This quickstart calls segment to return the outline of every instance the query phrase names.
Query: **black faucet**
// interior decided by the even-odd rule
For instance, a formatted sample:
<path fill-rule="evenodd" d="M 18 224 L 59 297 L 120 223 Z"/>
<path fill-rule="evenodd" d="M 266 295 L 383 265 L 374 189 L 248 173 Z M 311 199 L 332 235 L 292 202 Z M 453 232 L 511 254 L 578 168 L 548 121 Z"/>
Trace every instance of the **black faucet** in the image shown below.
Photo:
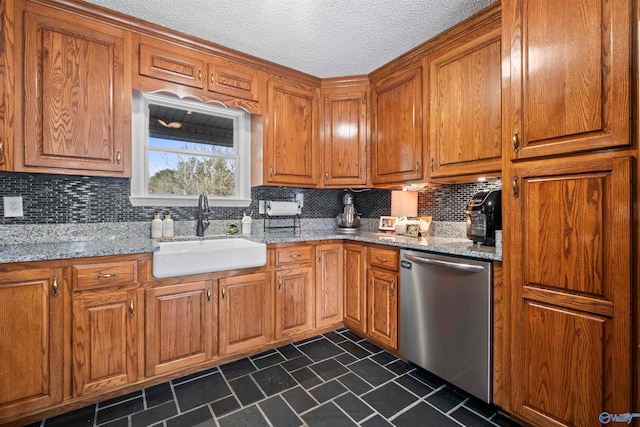
<path fill-rule="evenodd" d="M 203 192 L 199 195 L 198 206 L 198 210 L 196 216 L 197 221 L 196 230 L 196 236 L 204 236 L 204 232 L 209 225 L 209 221 L 207 215 L 210 211 L 209 206 L 207 195 Z"/>

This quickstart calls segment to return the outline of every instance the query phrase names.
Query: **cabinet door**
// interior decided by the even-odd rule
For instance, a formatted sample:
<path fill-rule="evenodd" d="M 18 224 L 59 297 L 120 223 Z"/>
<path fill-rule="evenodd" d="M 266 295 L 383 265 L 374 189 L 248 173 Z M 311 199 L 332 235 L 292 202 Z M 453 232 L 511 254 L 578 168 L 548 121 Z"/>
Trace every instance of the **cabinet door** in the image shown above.
<path fill-rule="evenodd" d="M 215 286 L 209 281 L 201 281 L 176 285 L 164 286 L 146 290 L 146 375 L 151 376 L 160 374 L 209 360 L 216 354 L 216 331 L 215 316 L 217 312 L 216 291 Z"/>
<path fill-rule="evenodd" d="M 512 410 L 533 424 L 542 426 L 573 425 L 599 425 L 598 416 L 603 411 L 616 414 L 628 412 L 632 404 L 631 356 L 632 258 L 632 174 L 630 158 L 585 157 L 531 162 L 512 168 L 517 178 L 517 198 L 508 195 L 506 201 L 512 227 L 506 228 L 508 255 L 504 263 L 510 265 L 512 301 L 512 367 L 511 382 Z"/>
<path fill-rule="evenodd" d="M 367 184 L 367 163 L 368 125 L 367 121 L 368 107 L 368 86 L 363 88 L 339 87 L 322 89 L 323 109 L 323 124 L 322 147 L 324 155 L 324 185 L 328 187 L 362 186 Z"/>
<path fill-rule="evenodd" d="M 473 39 L 454 49 L 449 49 L 437 52 L 430 57 L 430 141 L 429 154 L 431 158 L 429 167 L 430 178 L 470 176 L 491 173 L 497 174 L 501 169 L 502 140 L 501 135 L 501 58 L 500 27 L 498 21 L 488 33 L 483 27 Z"/>
<path fill-rule="evenodd" d="M 396 294 L 398 279 L 396 274 L 391 273 L 371 268 L 367 271 L 368 282 L 367 292 L 368 300 L 368 321 L 367 334 L 373 339 L 394 349 L 397 349 L 397 296 Z"/>
<path fill-rule="evenodd" d="M 116 176 L 130 176 L 131 170 L 130 150 L 131 138 L 131 104 L 129 34 L 119 28 L 51 9 L 32 5 L 24 15 L 24 155 L 17 158 L 22 164 L 17 164 L 19 170 L 76 174 Z"/>
<path fill-rule="evenodd" d="M 201 89 L 204 87 L 206 75 L 205 60 L 202 55 L 199 55 L 190 49 L 182 48 L 172 44 L 164 43 L 154 39 L 145 40 L 139 46 L 139 73 L 141 75 Z"/>
<path fill-rule="evenodd" d="M 227 278 L 219 280 L 220 293 L 219 326 L 220 354 L 225 355 L 248 350 L 273 340 L 273 290 L 271 273 L 257 273 Z"/>
<path fill-rule="evenodd" d="M 141 291 L 122 292 L 91 292 L 74 297 L 73 302 L 73 320 L 72 343 L 73 367 L 73 396 L 76 397 L 88 394 L 102 392 L 138 380 L 138 344 L 142 338 L 144 321 L 144 305 Z"/>
<path fill-rule="evenodd" d="M 343 244 L 324 244 L 316 247 L 315 287 L 316 291 L 315 297 L 316 305 L 316 328 L 322 327 L 334 324 L 338 324 L 343 321 L 343 298 L 344 294 L 343 287 L 343 272 L 344 268 L 343 259 Z"/>
<path fill-rule="evenodd" d="M 15 2 L 8 1 L 0 2 L 0 24 L 2 27 L 0 34 L 0 44 L 2 48 L 0 55 L 0 95 L 0 170 L 7 171 L 12 170 L 13 159 L 14 127 L 15 95 L 14 91 L 15 87 Z"/>
<path fill-rule="evenodd" d="M 265 182 L 271 184 L 280 184 L 308 186 L 317 186 L 316 170 L 318 162 L 316 141 L 317 123 L 317 90 L 309 86 L 291 82 L 286 83 L 280 80 L 269 80 L 268 85 L 268 119 L 266 125 L 267 140 L 265 157 L 267 164 Z"/>
<path fill-rule="evenodd" d="M 374 84 L 372 92 L 373 118 L 371 157 L 372 180 L 373 184 L 382 184 L 401 183 L 405 181 L 423 179 L 422 92 L 422 67 L 418 66 L 413 68 L 399 71 Z"/>
<path fill-rule="evenodd" d="M 310 331 L 313 328 L 314 292 L 311 267 L 301 267 L 281 270 L 276 272 L 275 325 L 275 339 L 286 337 L 294 336 L 302 332 Z"/>
<path fill-rule="evenodd" d="M 43 268 L 13 271 L 2 268 L 0 272 L 0 344 L 0 377 L 4 386 L 0 386 L 0 418 L 15 416 L 62 402 L 63 392 L 64 353 L 63 348 L 63 325 L 64 291 L 62 270 Z"/>
<path fill-rule="evenodd" d="M 630 102 L 630 33 L 631 1 L 583 0 L 560 2 L 553 0 L 528 1 L 524 0 L 502 1 L 503 42 L 504 118 L 503 130 L 504 148 L 513 159 L 575 152 L 630 144 L 629 126 Z"/>
<path fill-rule="evenodd" d="M 344 324 L 349 328 L 365 333 L 366 331 L 366 315 L 367 309 L 366 290 L 365 247 L 359 245 L 344 243 L 344 250 Z"/>

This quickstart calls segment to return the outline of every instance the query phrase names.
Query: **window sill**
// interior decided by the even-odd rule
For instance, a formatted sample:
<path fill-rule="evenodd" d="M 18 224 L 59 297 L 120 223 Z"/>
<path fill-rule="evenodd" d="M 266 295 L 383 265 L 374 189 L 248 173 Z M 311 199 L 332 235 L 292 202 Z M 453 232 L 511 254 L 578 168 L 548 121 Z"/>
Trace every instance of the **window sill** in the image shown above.
<path fill-rule="evenodd" d="M 198 196 L 130 196 L 129 198 L 132 206 L 165 207 L 185 207 L 198 206 Z M 212 207 L 237 207 L 241 208 L 248 207 L 251 202 L 251 198 L 216 198 L 209 195 L 209 205 Z"/>

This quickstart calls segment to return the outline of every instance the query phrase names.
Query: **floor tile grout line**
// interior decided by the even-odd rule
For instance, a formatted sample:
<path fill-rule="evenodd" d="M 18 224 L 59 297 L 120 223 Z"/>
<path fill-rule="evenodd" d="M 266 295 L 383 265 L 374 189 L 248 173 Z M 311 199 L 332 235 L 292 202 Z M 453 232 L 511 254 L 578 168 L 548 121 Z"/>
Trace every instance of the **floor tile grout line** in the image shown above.
<path fill-rule="evenodd" d="M 452 414 L 451 413 L 464 406 L 464 402 L 465 403 L 471 399 L 468 398 L 466 398 L 458 404 L 454 406 L 445 413 L 448 415 Z"/>

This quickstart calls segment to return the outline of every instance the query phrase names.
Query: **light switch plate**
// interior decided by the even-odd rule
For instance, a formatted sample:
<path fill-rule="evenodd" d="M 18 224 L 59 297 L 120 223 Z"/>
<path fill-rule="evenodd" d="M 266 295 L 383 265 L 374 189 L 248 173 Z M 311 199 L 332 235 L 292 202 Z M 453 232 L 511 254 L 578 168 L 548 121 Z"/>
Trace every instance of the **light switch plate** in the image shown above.
<path fill-rule="evenodd" d="M 11 196 L 3 196 L 4 212 L 4 217 L 23 217 L 23 202 L 21 196 L 9 197 Z"/>

